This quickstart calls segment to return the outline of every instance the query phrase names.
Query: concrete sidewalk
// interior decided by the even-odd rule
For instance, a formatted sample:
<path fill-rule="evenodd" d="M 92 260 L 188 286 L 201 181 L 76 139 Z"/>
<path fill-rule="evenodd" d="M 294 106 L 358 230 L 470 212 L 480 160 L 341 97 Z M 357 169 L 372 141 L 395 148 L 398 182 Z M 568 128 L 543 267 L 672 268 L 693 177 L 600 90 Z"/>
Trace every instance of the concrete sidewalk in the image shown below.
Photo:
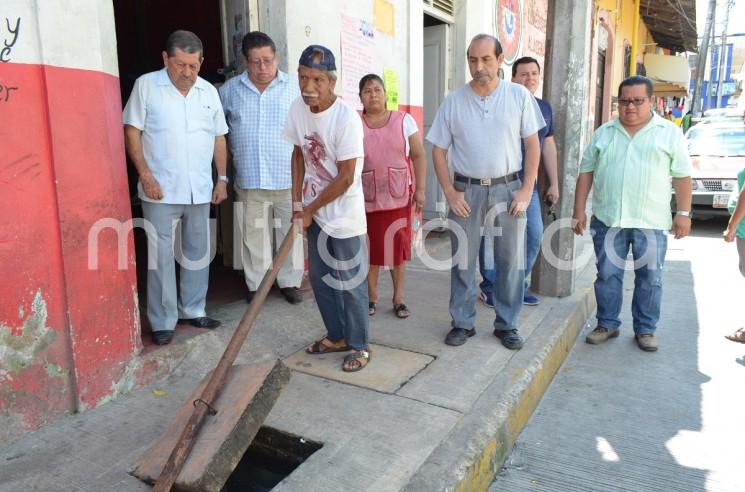
<path fill-rule="evenodd" d="M 303 305 L 289 306 L 273 291 L 259 317 L 237 362 L 282 359 L 294 373 L 264 425 L 307 439 L 324 444 L 275 489 L 289 491 L 485 490 L 491 481 L 595 306 L 591 288 L 595 266 L 587 265 L 577 276 L 575 295 L 562 299 L 544 298 L 538 307 L 524 307 L 520 320 L 521 334 L 527 339 L 522 351 L 505 350 L 492 334 L 493 311 L 478 303 L 477 335 L 460 347 L 448 347 L 442 342 L 449 329 L 449 271 L 432 271 L 416 260 L 409 264 L 406 301 L 414 314 L 407 320 L 397 320 L 392 311 L 389 275 L 383 275 L 378 313 L 370 319 L 373 356 L 370 365 L 360 373 L 347 374 L 339 370 L 344 353 L 310 357 L 302 352 L 307 345 L 325 333 L 318 310 L 309 292 Z M 216 364 L 246 305 L 240 301 L 209 308 L 210 314 L 225 321 L 225 326 L 169 348 L 158 364 L 171 372 L 168 378 L 83 414 L 71 416 L 0 447 L 0 491 L 36 490 L 135 491 L 150 488 L 128 474 L 136 461 L 160 435 L 167 422 L 201 379 Z M 433 257 L 444 258 L 449 250 L 449 242 L 445 237 L 428 239 L 428 250 Z"/>
<path fill-rule="evenodd" d="M 658 325 L 659 351 L 651 354 L 640 351 L 634 342 L 630 309 L 633 281 L 632 271 L 625 276 L 621 336 L 596 347 L 583 342 L 587 327 L 523 432 L 489 492 L 549 491 L 554 492 L 596 491 L 687 491 L 738 492 L 745 490 L 745 474 L 742 469 L 745 401 L 741 396 L 745 381 L 745 346 L 724 339 L 743 323 L 743 281 L 737 270 L 737 255 L 734 245 L 722 242 L 721 233 L 726 222 L 695 222 L 692 236 L 681 241 L 670 241 L 663 280 L 662 316 Z"/>

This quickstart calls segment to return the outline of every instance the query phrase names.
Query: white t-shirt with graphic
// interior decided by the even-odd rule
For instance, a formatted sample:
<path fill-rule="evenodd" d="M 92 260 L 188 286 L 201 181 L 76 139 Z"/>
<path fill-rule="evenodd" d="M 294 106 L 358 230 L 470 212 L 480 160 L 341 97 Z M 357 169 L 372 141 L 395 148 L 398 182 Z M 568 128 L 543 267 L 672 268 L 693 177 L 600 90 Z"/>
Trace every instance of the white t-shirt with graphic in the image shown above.
<path fill-rule="evenodd" d="M 305 162 L 305 175 L 303 189 L 303 205 L 311 203 L 318 195 L 338 174 L 338 162 L 351 159 L 356 159 L 353 183 L 344 193 L 331 202 L 320 208 L 314 215 L 314 219 L 329 236 L 342 239 L 362 235 L 367 233 L 364 200 L 361 182 L 364 153 L 362 123 L 356 111 L 337 97 L 332 106 L 320 113 L 312 113 L 300 96 L 290 106 L 283 134 L 283 138 L 302 149 Z"/>

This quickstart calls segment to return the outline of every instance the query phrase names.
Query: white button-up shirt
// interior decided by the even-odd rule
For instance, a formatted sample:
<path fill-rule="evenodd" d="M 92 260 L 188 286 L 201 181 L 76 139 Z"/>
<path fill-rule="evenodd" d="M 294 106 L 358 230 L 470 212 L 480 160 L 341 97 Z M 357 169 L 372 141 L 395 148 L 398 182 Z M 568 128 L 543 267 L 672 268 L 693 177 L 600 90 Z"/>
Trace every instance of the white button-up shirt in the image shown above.
<path fill-rule="evenodd" d="M 132 126 L 141 130 L 144 157 L 153 175 L 157 179 L 163 193 L 163 199 L 158 202 L 145 197 L 141 183 L 137 183 L 140 200 L 170 204 L 201 204 L 210 202 L 213 188 L 212 165 L 215 137 L 226 134 L 228 129 L 217 90 L 209 83 L 199 76 L 185 98 L 172 83 L 165 69 L 140 76 L 136 81 L 123 115 L 124 124 Z"/>

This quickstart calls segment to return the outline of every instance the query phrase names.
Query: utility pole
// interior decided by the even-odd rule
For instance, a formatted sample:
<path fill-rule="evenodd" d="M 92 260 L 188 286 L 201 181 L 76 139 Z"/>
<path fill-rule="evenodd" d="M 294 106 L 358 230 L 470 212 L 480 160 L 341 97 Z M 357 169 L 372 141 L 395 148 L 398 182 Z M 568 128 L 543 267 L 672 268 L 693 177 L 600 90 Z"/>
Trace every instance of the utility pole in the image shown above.
<path fill-rule="evenodd" d="M 715 52 L 716 48 L 716 44 L 715 40 L 716 36 L 715 28 L 716 24 L 716 11 L 712 17 L 711 32 L 710 30 L 711 48 L 711 53 L 709 73 L 708 75 L 709 81 L 707 88 L 707 93 L 704 99 L 704 113 L 705 110 L 713 107 L 715 103 L 714 87 L 714 83 L 717 73 L 718 67 L 714 65 Z"/>
<path fill-rule="evenodd" d="M 694 89 L 692 111 L 693 115 L 700 115 L 701 111 L 701 103 L 702 97 L 706 97 L 702 90 L 710 39 L 711 28 L 714 18 L 714 13 L 716 9 L 716 0 L 709 0 L 709 4 L 707 13 L 707 17 L 704 32 L 698 52 L 698 57 L 696 71 L 696 79 L 694 85 Z"/>
<path fill-rule="evenodd" d="M 716 107 L 721 108 L 722 104 L 723 82 L 726 77 L 725 70 L 726 70 L 727 48 L 727 36 L 728 22 L 731 9 L 734 5 L 734 0 L 728 0 L 724 17 L 724 21 L 721 39 L 719 71 L 717 91 L 717 103 Z"/>

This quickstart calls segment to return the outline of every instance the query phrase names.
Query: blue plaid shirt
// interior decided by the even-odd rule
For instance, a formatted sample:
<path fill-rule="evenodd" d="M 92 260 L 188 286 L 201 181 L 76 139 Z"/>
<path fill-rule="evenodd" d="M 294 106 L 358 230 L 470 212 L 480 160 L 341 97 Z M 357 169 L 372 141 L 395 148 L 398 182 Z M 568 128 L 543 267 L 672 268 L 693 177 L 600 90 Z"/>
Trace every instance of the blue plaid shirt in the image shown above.
<path fill-rule="evenodd" d="M 232 78 L 220 87 L 219 92 L 229 129 L 228 140 L 233 159 L 233 164 L 235 171 L 235 184 L 241 189 L 254 189 L 277 190 L 291 188 L 291 158 L 293 147 L 281 137 L 290 105 L 300 95 L 297 81 L 279 70 L 277 76 L 264 91 L 260 92 L 249 79 L 246 72 Z"/>

